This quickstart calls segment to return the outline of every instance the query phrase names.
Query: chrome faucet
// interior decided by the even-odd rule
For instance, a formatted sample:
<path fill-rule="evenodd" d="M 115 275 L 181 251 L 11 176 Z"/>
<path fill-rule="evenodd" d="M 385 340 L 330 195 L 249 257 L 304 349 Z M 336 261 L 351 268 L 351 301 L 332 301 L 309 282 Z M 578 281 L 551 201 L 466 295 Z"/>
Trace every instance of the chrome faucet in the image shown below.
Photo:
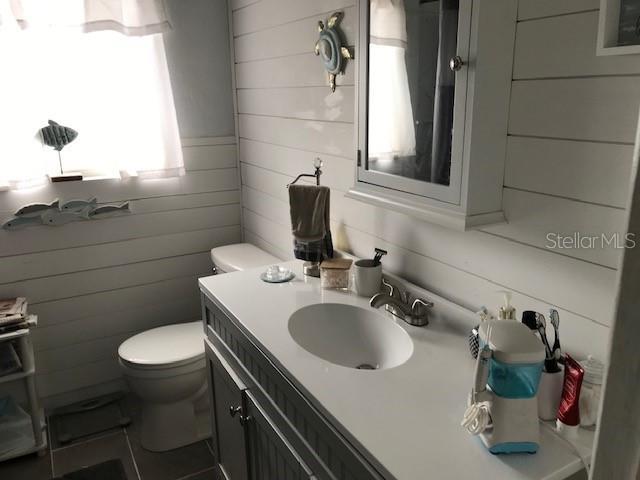
<path fill-rule="evenodd" d="M 389 293 L 379 293 L 373 296 L 370 300 L 371 307 L 378 308 L 384 305 L 387 311 L 411 325 L 416 326 L 426 326 L 428 323 L 428 310 L 434 306 L 433 302 L 419 298 L 410 301 L 410 296 L 408 292 L 403 292 L 385 280 L 383 280 L 383 285 L 389 289 Z"/>

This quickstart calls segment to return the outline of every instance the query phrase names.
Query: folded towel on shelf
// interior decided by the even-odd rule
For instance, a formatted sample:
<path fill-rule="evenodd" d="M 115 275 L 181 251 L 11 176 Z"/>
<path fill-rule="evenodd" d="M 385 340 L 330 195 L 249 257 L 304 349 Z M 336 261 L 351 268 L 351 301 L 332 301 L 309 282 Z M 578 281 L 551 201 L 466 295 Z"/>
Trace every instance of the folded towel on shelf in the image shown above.
<path fill-rule="evenodd" d="M 333 257 L 333 247 L 330 226 L 330 190 L 327 186 L 297 185 L 289 185 L 290 212 L 294 242 L 294 254 L 295 258 L 308 261 L 318 262 L 324 259 Z"/>

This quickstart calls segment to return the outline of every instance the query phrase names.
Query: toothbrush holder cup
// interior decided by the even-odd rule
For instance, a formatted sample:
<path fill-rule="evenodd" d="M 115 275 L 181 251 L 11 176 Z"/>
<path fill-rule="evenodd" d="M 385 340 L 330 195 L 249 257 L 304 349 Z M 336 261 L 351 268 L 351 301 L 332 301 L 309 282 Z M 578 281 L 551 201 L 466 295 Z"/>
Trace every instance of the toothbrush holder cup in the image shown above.
<path fill-rule="evenodd" d="M 540 419 L 546 421 L 555 420 L 560 402 L 562 394 L 564 379 L 564 371 L 562 366 L 560 366 L 560 371 L 554 373 L 550 373 L 543 371 L 541 375 L 537 396 L 538 408 L 538 414 Z"/>
<path fill-rule="evenodd" d="M 356 293 L 361 296 L 370 297 L 380 292 L 382 283 L 382 265 L 379 263 L 375 264 L 373 259 L 363 259 L 355 262 L 354 269 L 354 283 Z"/>

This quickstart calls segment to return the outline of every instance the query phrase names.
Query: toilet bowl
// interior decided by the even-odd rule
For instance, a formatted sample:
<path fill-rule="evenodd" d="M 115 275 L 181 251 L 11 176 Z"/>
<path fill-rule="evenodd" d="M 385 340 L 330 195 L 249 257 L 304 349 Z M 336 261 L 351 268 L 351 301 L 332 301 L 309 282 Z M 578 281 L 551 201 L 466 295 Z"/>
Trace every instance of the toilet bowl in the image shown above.
<path fill-rule="evenodd" d="M 118 349 L 120 366 L 129 388 L 142 400 L 141 433 L 141 445 L 149 451 L 167 451 L 208 438 L 211 434 L 209 396 L 207 386 L 206 363 L 204 344 L 205 335 L 202 320 L 192 322 L 175 324 L 156 328 L 137 334 L 123 342 Z M 278 259 L 250 244 L 235 244 L 212 249 L 211 254 L 215 273 L 224 273 L 278 263 Z"/>

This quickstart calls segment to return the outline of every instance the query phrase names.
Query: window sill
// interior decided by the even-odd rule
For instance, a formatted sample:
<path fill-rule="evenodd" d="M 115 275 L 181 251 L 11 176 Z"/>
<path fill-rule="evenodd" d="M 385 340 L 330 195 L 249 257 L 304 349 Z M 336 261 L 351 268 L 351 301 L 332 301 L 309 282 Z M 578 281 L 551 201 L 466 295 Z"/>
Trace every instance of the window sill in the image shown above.
<path fill-rule="evenodd" d="M 55 182 L 52 181 L 48 175 L 46 180 L 40 183 L 35 184 L 31 186 L 25 186 L 17 188 L 11 188 L 11 186 L 7 184 L 0 184 L 0 193 L 4 192 L 26 190 L 33 188 L 38 188 L 49 185 L 56 184 L 61 184 L 81 182 L 103 181 L 108 180 L 121 180 L 121 177 L 118 175 L 96 175 L 84 176 L 84 174 L 82 179 L 71 180 L 67 180 Z"/>
<path fill-rule="evenodd" d="M 120 176 L 110 175 L 92 175 L 88 176 L 78 172 L 78 175 L 82 175 L 82 179 L 64 180 L 56 182 L 52 180 L 49 175 L 49 183 L 58 183 L 79 182 L 89 181 L 104 180 L 120 180 L 121 178 Z"/>
<path fill-rule="evenodd" d="M 67 180 L 55 182 L 52 181 L 48 175 L 46 179 L 28 185 L 25 184 L 15 188 L 8 184 L 4 183 L 0 183 L 0 193 L 20 191 L 36 189 L 52 185 L 73 184 L 80 182 L 105 182 L 113 185 L 114 181 L 121 182 L 138 182 L 154 180 L 166 180 L 179 178 L 184 174 L 176 175 L 159 176 L 129 175 L 122 176 L 119 174 L 96 175 L 92 172 L 87 172 L 86 176 L 82 171 L 77 173 L 83 175 L 82 179 Z"/>

